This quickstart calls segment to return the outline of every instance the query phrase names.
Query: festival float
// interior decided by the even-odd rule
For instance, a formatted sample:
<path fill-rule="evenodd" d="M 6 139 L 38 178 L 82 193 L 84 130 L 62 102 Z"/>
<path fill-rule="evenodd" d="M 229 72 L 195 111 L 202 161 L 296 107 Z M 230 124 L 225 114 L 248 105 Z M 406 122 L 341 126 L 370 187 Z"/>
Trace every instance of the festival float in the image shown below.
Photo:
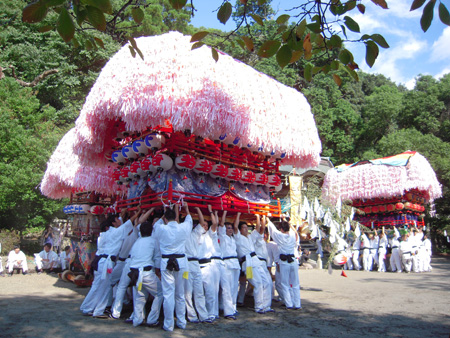
<path fill-rule="evenodd" d="M 376 228 L 383 226 L 387 228 L 398 227 L 425 226 L 424 220 L 426 205 L 431 203 L 442 195 L 441 187 L 431 166 L 424 156 L 414 151 L 407 151 L 400 154 L 373 160 L 362 161 L 351 164 L 343 164 L 328 171 L 325 177 L 322 189 L 322 200 L 334 205 L 340 201 L 349 201 L 352 206 L 356 208 L 355 220 L 367 227 Z"/>
<path fill-rule="evenodd" d="M 229 216 L 241 211 L 244 219 L 256 214 L 281 216 L 280 202 L 273 198 L 273 193 L 281 189 L 282 183 L 279 167 L 282 163 L 301 168 L 317 166 L 320 160 L 321 145 L 309 104 L 301 93 L 284 85 L 221 52 L 217 62 L 211 57 L 211 49 L 206 46 L 192 50 L 191 38 L 175 31 L 159 36 L 137 38 L 136 43 L 144 57 L 134 59 L 126 45 L 106 64 L 89 94 L 74 128 L 61 141 L 50 161 L 41 185 L 42 194 L 52 198 L 70 197 L 74 191 L 109 196 L 113 210 L 161 207 L 185 201 L 192 207 L 198 207 L 206 211 L 209 204 L 216 210 L 227 210 Z"/>

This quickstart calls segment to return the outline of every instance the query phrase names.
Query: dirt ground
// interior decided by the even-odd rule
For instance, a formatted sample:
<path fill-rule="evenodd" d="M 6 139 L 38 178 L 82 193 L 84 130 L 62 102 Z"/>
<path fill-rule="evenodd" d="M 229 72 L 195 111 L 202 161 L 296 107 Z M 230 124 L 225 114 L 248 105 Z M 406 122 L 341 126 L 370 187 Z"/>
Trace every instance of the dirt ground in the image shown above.
<path fill-rule="evenodd" d="M 293 312 L 280 309 L 278 303 L 273 303 L 276 313 L 261 315 L 254 313 L 250 308 L 240 308 L 240 315 L 236 321 L 221 319 L 212 324 L 188 324 L 186 330 L 175 329 L 173 333 L 166 332 L 159 328 L 138 327 L 134 328 L 121 320 L 97 319 L 82 316 L 79 307 L 88 291 L 88 288 L 78 288 L 73 284 L 59 280 L 56 276 L 31 274 L 0 278 L 0 337 L 125 337 L 131 334 L 135 337 L 144 337 L 150 335 L 154 337 L 218 337 L 247 338 L 329 337 L 450 337 L 450 259 L 439 257 L 432 260 L 433 269 L 432 273 L 412 274 L 405 274 L 352 271 L 346 272 L 349 278 L 341 277 L 339 270 L 334 270 L 330 276 L 327 270 L 300 270 L 302 310 Z"/>

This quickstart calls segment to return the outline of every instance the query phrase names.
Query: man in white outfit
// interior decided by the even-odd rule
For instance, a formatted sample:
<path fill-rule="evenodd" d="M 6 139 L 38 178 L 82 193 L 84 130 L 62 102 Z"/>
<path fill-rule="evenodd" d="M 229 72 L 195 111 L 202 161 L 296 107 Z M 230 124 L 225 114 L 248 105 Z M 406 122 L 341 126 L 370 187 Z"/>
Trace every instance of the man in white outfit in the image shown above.
<path fill-rule="evenodd" d="M 155 232 L 154 236 L 159 245 L 162 258 L 161 261 L 161 275 L 162 287 L 164 298 L 164 320 L 163 329 L 167 331 L 173 331 L 174 327 L 174 311 L 175 309 L 177 320 L 177 326 L 184 330 L 186 326 L 186 320 L 185 315 L 186 311 L 186 307 L 184 295 L 184 283 L 183 278 L 188 280 L 188 270 L 187 259 L 185 255 L 185 243 L 191 232 L 193 224 L 187 203 L 184 203 L 184 208 L 187 215 L 184 222 L 180 224 L 176 222 L 178 210 L 178 206 L 175 205 L 176 212 L 169 208 L 166 210 L 162 219 L 155 223 Z"/>
<path fill-rule="evenodd" d="M 391 271 L 394 272 L 401 273 L 403 269 L 402 266 L 400 249 L 400 237 L 401 237 L 399 232 L 394 226 L 394 232 L 393 236 L 390 240 L 391 254 L 390 261 Z"/>
<path fill-rule="evenodd" d="M 219 292 L 221 273 L 222 255 L 218 241 L 217 224 L 216 220 L 210 208 L 211 218 L 211 226 L 206 222 L 200 209 L 196 207 L 199 219 L 199 224 L 202 226 L 203 230 L 199 240 L 198 252 L 199 258 L 199 264 L 201 268 L 202 277 L 205 297 L 205 303 L 209 320 L 213 320 L 218 319 L 219 305 Z"/>
<path fill-rule="evenodd" d="M 236 243 L 238 256 L 242 265 L 242 270 L 246 275 L 247 279 L 254 287 L 253 292 L 255 304 L 255 313 L 264 314 L 265 310 L 264 306 L 269 303 L 270 299 L 265 299 L 270 292 L 265 292 L 264 288 L 266 287 L 262 280 L 262 275 L 266 273 L 262 270 L 267 268 L 261 262 L 256 255 L 254 246 L 248 232 L 248 227 L 246 222 L 239 222 L 241 213 L 237 213 L 234 225 L 234 236 Z"/>
<path fill-rule="evenodd" d="M 430 239 L 429 239 L 427 234 L 424 234 L 423 247 L 424 248 L 423 271 L 427 272 L 431 272 L 432 270 L 431 266 L 432 246 Z"/>
<path fill-rule="evenodd" d="M 412 246 L 410 241 L 408 241 L 408 236 L 409 235 L 405 234 L 402 236 L 402 240 L 400 243 L 399 249 L 402 259 L 402 263 L 407 274 L 411 271 L 412 263 Z"/>
<path fill-rule="evenodd" d="M 59 258 L 55 251 L 51 250 L 52 245 L 49 243 L 45 243 L 43 250 L 39 254 L 35 254 L 36 272 L 39 274 L 44 271 L 48 273 L 54 272 L 58 269 L 59 263 Z"/>
<path fill-rule="evenodd" d="M 412 264 L 413 264 L 412 269 L 415 273 L 420 272 L 420 269 L 422 256 L 420 253 L 420 249 L 422 242 L 423 234 L 424 233 L 414 228 L 411 233 L 409 239 L 411 243 L 412 247 Z"/>
<path fill-rule="evenodd" d="M 138 217 L 137 213 L 124 223 L 122 223 L 121 218 L 116 214 L 110 215 L 104 223 L 103 222 L 101 227 L 108 230 L 102 233 L 98 240 L 98 261 L 97 270 L 94 274 L 94 280 L 91 289 L 79 309 L 86 315 L 91 315 L 95 318 L 109 318 L 103 313 L 108 303 L 109 293 L 111 286 L 111 276 L 113 268 L 123 242 L 129 232 L 133 230 L 133 222 Z"/>
<path fill-rule="evenodd" d="M 14 246 L 13 250 L 9 252 L 7 265 L 8 269 L 8 276 L 12 276 L 13 274 L 14 269 L 22 269 L 22 272 L 25 276 L 28 272 L 28 267 L 26 258 L 25 254 L 21 251 L 19 246 Z"/>
<path fill-rule="evenodd" d="M 353 266 L 355 270 L 360 270 L 361 268 L 359 261 L 361 246 L 361 241 L 359 237 L 358 238 L 357 236 L 352 245 L 351 251 L 352 253 L 352 258 Z"/>
<path fill-rule="evenodd" d="M 236 320 L 236 316 L 237 312 L 236 305 L 238 293 L 238 288 L 240 272 L 240 267 L 237 255 L 236 241 L 233 236 L 234 230 L 232 223 L 226 222 L 226 211 L 224 211 L 218 232 L 219 234 L 220 245 L 223 257 L 224 266 L 225 268 L 221 280 L 222 299 L 224 310 L 224 318 L 229 319 Z M 215 216 L 218 221 L 218 215 L 216 212 Z"/>
<path fill-rule="evenodd" d="M 294 251 L 297 247 L 297 238 L 298 234 L 292 228 L 289 223 L 283 220 L 280 224 L 280 230 L 278 230 L 272 222 L 268 220 L 269 234 L 278 245 L 280 253 L 280 270 L 283 299 L 287 309 L 300 309 L 301 307 L 300 288 L 298 270 L 298 263 L 295 258 Z M 292 291 L 292 297 L 291 295 L 290 288 Z"/>
<path fill-rule="evenodd" d="M 361 239 L 363 254 L 363 267 L 365 271 L 371 271 L 372 267 L 372 263 L 370 251 L 371 247 L 371 244 L 369 238 L 368 238 L 366 233 L 363 233 Z"/>
<path fill-rule="evenodd" d="M 60 260 L 61 270 L 63 271 L 69 268 L 71 256 L 71 250 L 70 246 L 66 246 L 63 252 L 61 252 L 60 256 Z"/>
<path fill-rule="evenodd" d="M 161 257 L 159 251 L 158 245 L 153 237 L 151 236 L 153 227 L 151 222 L 145 221 L 140 226 L 140 231 L 141 237 L 136 240 L 130 252 L 130 271 L 129 275 L 133 286 L 134 304 L 133 326 L 138 326 L 142 324 L 144 320 L 144 307 L 150 293 L 154 298 L 150 312 L 147 318 L 147 325 L 153 327 L 159 324 L 158 319 L 160 314 L 160 310 L 163 300 L 163 295 L 161 283 L 154 271 L 159 270 Z"/>
<path fill-rule="evenodd" d="M 384 227 L 383 225 L 381 234 L 379 235 L 378 250 L 378 271 L 381 272 L 386 272 L 385 259 L 388 243 L 387 236 L 386 236 Z"/>
<path fill-rule="evenodd" d="M 262 272 L 261 278 L 263 285 L 264 295 L 264 299 L 268 301 L 264 305 L 264 310 L 266 313 L 275 311 L 271 308 L 272 292 L 272 285 L 273 285 L 271 276 L 268 270 L 268 253 L 265 240 L 264 239 L 264 234 L 266 226 L 266 217 L 264 216 L 262 224 L 261 223 L 260 216 L 256 214 L 256 225 L 255 229 L 251 232 L 250 237 L 252 240 L 255 248 L 255 252 L 263 267 Z"/>
<path fill-rule="evenodd" d="M 199 247 L 200 239 L 204 231 L 204 230 L 201 224 L 197 224 L 191 232 L 187 240 L 186 241 L 185 250 L 188 262 L 189 279 L 184 279 L 185 289 L 185 297 L 187 316 L 188 321 L 193 323 L 204 322 L 212 323 L 212 319 L 210 319 L 206 308 L 202 274 L 199 263 Z"/>

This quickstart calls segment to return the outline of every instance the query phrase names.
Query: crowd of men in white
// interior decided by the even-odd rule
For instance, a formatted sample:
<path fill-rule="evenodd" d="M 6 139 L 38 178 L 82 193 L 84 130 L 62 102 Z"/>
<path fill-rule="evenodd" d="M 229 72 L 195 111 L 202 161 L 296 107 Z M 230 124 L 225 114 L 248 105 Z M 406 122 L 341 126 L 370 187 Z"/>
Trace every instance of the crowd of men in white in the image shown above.
<path fill-rule="evenodd" d="M 126 321 L 135 325 L 157 326 L 162 305 L 164 313 L 163 329 L 169 331 L 174 329 L 176 315 L 176 326 L 184 330 L 187 322 L 203 322 L 210 323 L 219 318 L 219 308 L 223 310 L 224 318 L 235 320 L 238 313 L 237 306 L 243 303 L 247 287 L 245 280 L 253 286 L 254 308 L 258 314 L 274 312 L 271 306 L 273 293 L 271 269 L 273 261 L 277 262 L 279 267 L 276 272 L 277 287 L 287 310 L 301 309 L 297 254 L 299 242 L 297 232 L 285 221 L 281 221 L 279 230 L 269 219 L 257 217 L 255 230 L 250 233 L 246 222 L 241 222 L 239 213 L 233 223 L 226 222 L 226 211 L 221 217 L 208 206 L 211 221 L 206 222 L 200 209 L 196 208 L 199 223 L 194 225 L 188 206 L 184 203 L 185 218 L 183 222 L 179 221 L 179 205 L 173 209 L 167 208 L 162 217 L 149 220 L 154 210 L 150 209 L 142 214 L 140 210 L 123 223 L 124 216 L 112 215 L 102 225 L 104 232 L 98 237 L 98 249 L 94 263 L 94 282 L 80 309 L 86 315 L 91 315 L 95 318 L 108 318 L 105 309 L 112 304 L 109 318 L 119 319 L 128 285 L 133 285 L 133 315 Z M 150 312 L 145 320 L 144 307 L 150 293 L 154 297 Z M 265 242 L 265 231 L 266 225 L 273 242 Z M 117 284 L 114 300 L 112 289 Z"/>
<path fill-rule="evenodd" d="M 379 235 L 376 231 L 373 233 L 363 234 L 355 239 L 352 243 L 338 242 L 338 253 L 342 253 L 346 255 L 348 259 L 344 268 L 351 270 L 353 269 L 358 270 L 372 271 L 376 264 L 378 272 L 384 272 L 389 271 L 401 273 L 403 271 L 408 272 L 428 272 L 432 270 L 431 266 L 432 246 L 427 234 L 420 228 L 419 229 L 413 228 L 407 231 L 403 229 L 403 236 L 395 227 L 392 234 L 388 235 L 383 228 Z"/>

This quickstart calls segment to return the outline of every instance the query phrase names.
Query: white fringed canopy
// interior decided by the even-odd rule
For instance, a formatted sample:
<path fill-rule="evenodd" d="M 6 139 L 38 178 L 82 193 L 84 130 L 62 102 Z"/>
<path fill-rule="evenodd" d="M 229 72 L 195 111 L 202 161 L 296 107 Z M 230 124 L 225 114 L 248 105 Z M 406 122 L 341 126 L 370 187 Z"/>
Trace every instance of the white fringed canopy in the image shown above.
<path fill-rule="evenodd" d="M 225 54 L 220 54 L 219 61 L 215 62 L 211 55 L 211 49 L 205 46 L 191 51 L 190 37 L 177 32 L 171 32 L 163 35 L 136 39 L 137 45 L 144 55 L 144 61 L 140 57 L 132 58 L 127 44 L 106 65 L 92 88 L 76 124 L 77 139 L 74 152 L 79 155 L 81 163 L 92 165 L 104 165 L 105 137 L 114 120 L 119 119 L 125 122 L 127 131 L 142 131 L 151 126 L 162 125 L 166 119 L 170 120 L 175 131 L 191 130 L 195 135 L 216 139 L 222 134 L 240 136 L 242 144 L 264 144 L 264 148 L 288 154 L 283 163 L 301 167 L 316 167 L 320 160 L 321 144 L 309 104 L 301 93 L 284 85 Z"/>
<path fill-rule="evenodd" d="M 83 188 L 109 194 L 116 188 L 110 174 L 110 164 L 105 158 L 105 153 L 110 151 L 117 121 L 123 121 L 127 131 L 140 132 L 151 126 L 163 125 L 169 119 L 175 131 L 191 130 L 195 135 L 215 139 L 225 133 L 234 137 L 240 137 L 242 144 L 264 144 L 264 149 L 287 154 L 282 164 L 290 164 L 300 168 L 317 166 L 320 160 L 321 144 L 309 104 L 301 93 L 284 85 L 225 54 L 221 54 L 217 63 L 211 56 L 211 49 L 205 46 L 191 51 L 190 37 L 177 32 L 171 32 L 163 35 L 137 38 L 136 42 L 144 57 L 143 61 L 139 56 L 133 58 L 126 44 L 105 66 L 88 96 L 74 128 L 63 138 L 48 164 L 48 168 L 41 185 L 42 193 L 53 198 L 69 197 L 71 188 Z"/>
<path fill-rule="evenodd" d="M 48 197 L 58 199 L 70 197 L 71 192 L 73 188 L 81 188 L 87 191 L 97 191 L 112 195 L 121 188 L 112 180 L 112 173 L 113 169 L 108 166 L 94 168 L 85 166 L 81 166 L 77 155 L 73 154 L 73 145 L 76 138 L 75 129 L 71 129 L 61 140 L 47 164 L 47 169 L 41 183 L 41 192 Z"/>
<path fill-rule="evenodd" d="M 425 157 L 416 152 L 411 152 L 412 155 L 404 166 L 398 166 L 382 164 L 376 164 L 370 163 L 353 166 L 343 171 L 339 172 L 339 167 L 329 170 L 324 179 L 324 183 L 322 189 L 322 199 L 333 205 L 337 203 L 338 199 L 345 200 L 349 200 L 379 198 L 389 198 L 398 195 L 402 195 L 413 188 L 425 192 L 427 200 L 431 201 L 442 196 L 442 190 L 435 173 L 433 169 Z M 370 162 L 380 163 L 376 160 Z"/>

